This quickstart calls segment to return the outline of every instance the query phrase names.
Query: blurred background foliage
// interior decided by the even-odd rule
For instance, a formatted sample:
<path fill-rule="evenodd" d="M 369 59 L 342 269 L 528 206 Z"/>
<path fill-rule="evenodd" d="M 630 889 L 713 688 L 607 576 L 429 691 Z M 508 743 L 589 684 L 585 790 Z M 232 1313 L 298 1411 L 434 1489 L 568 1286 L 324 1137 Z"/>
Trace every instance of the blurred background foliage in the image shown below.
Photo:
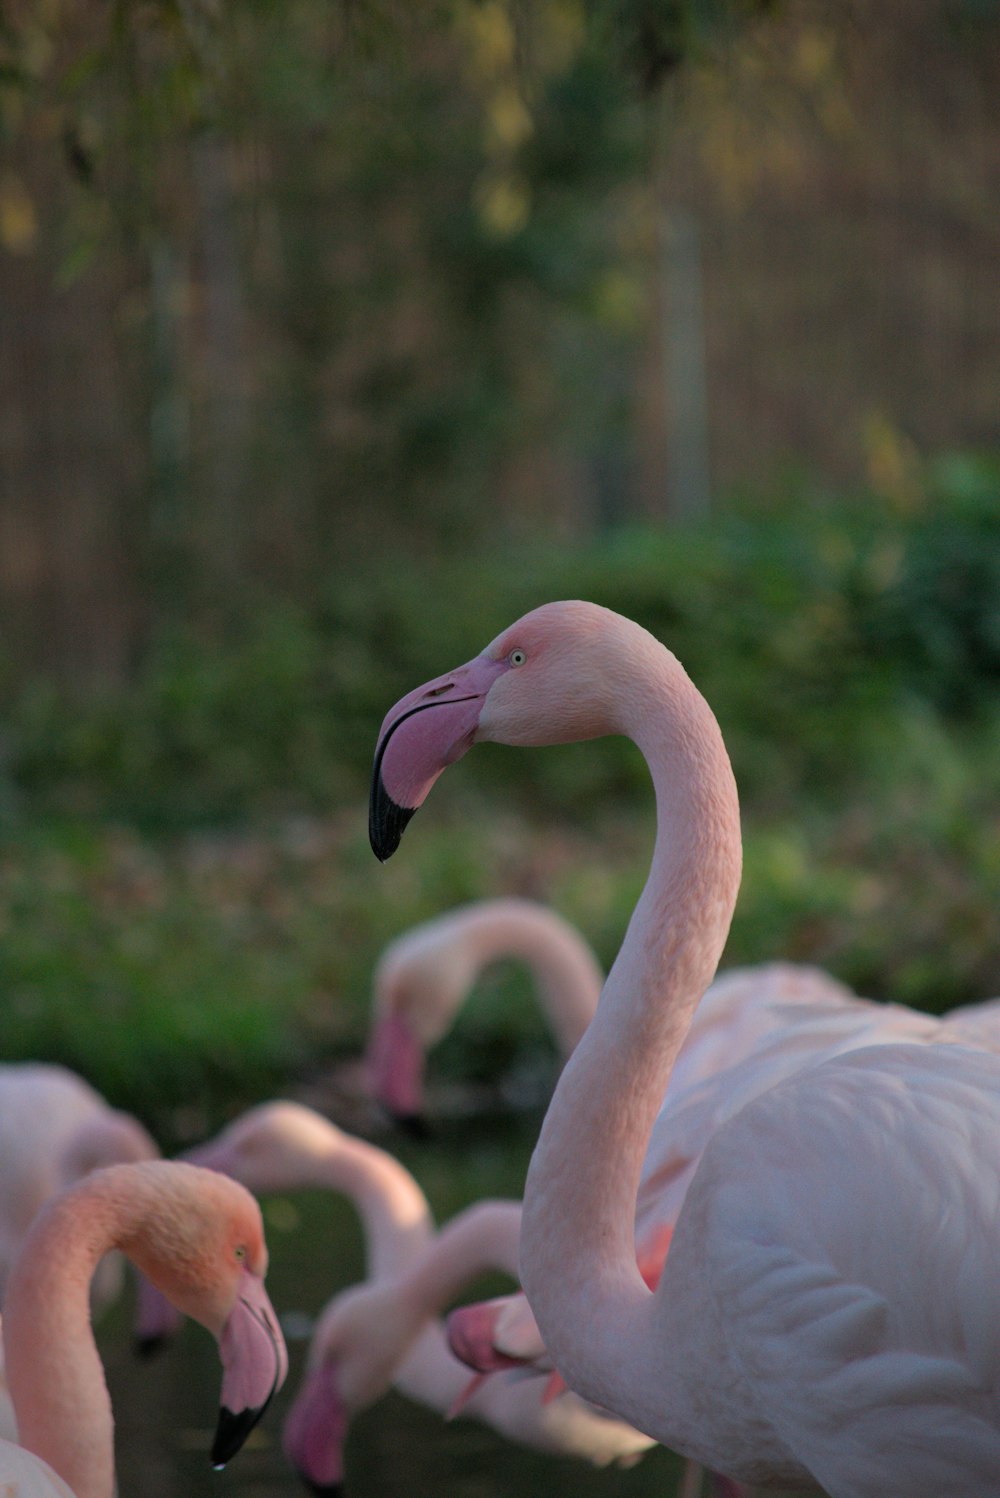
<path fill-rule="evenodd" d="M 396 695 L 477 651 L 520 612 L 551 596 L 587 596 L 639 619 L 675 649 L 718 712 L 745 802 L 746 878 L 726 960 L 815 959 L 867 993 L 939 1008 L 999 991 L 1000 369 L 1000 4 L 995 0 L 562 0 L 443 0 L 431 6 L 321 0 L 11 0 L 0 25 L 0 614 L 0 949 L 5 1055 L 61 1058 L 175 1136 L 358 1049 L 372 962 L 385 939 L 460 900 L 509 891 L 549 900 L 582 926 L 609 964 L 646 870 L 652 806 L 639 756 L 617 741 L 516 756 L 485 746 L 440 786 L 395 863 L 379 871 L 366 848 L 364 801 L 375 730 Z M 484 1073 L 545 1041 L 520 978 L 510 975 L 485 987 L 441 1066 Z"/>

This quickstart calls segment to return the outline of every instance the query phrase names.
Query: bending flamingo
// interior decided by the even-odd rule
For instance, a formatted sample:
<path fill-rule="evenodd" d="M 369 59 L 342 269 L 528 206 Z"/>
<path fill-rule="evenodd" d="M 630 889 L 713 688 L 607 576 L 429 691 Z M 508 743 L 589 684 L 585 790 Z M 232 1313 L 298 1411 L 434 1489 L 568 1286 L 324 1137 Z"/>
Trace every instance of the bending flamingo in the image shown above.
<path fill-rule="evenodd" d="M 533 976 L 541 1005 L 563 1056 L 570 1054 L 594 1013 L 604 977 L 591 948 L 568 922 L 547 907 L 525 899 L 494 899 L 472 903 L 406 931 L 386 947 L 377 963 L 373 983 L 374 1012 L 368 1051 L 368 1067 L 374 1096 L 399 1120 L 419 1118 L 424 1109 L 423 1076 L 426 1053 L 447 1033 L 461 1004 L 483 970 L 496 961 L 510 958 L 524 962 Z"/>
<path fill-rule="evenodd" d="M 528 1173 L 521 1238 L 521 1276 L 546 1343 L 573 1388 L 705 1464 L 752 1483 L 824 1486 L 833 1498 L 880 1498 L 888 1491 L 926 1498 L 994 1491 L 1000 1464 L 1000 1292 L 994 1263 L 1000 1180 L 994 1149 L 1000 1120 L 1000 1061 L 992 1054 L 962 1045 L 901 1044 L 866 1047 L 807 1068 L 758 1095 L 712 1135 L 688 1187 L 659 1289 L 649 1292 L 635 1266 L 633 1223 L 643 1159 L 663 1092 L 694 1011 L 722 953 L 739 883 L 741 849 L 736 789 L 717 722 L 676 659 L 640 626 L 595 605 L 563 602 L 528 613 L 467 665 L 412 692 L 386 715 L 375 756 L 370 833 L 376 854 L 387 858 L 439 773 L 479 739 L 536 746 L 624 732 L 646 756 L 657 793 L 657 836 L 650 873 L 591 1025 L 561 1075 Z"/>
<path fill-rule="evenodd" d="M 426 1050 L 441 1038 L 481 969 L 502 957 L 521 958 L 533 972 L 542 1004 L 566 1059 L 596 1011 L 602 980 L 595 956 L 576 930 L 547 907 L 520 898 L 478 901 L 411 929 L 389 944 L 379 961 L 373 986 L 375 1010 L 369 1047 L 369 1070 L 377 1098 L 401 1120 L 420 1119 L 423 1102 L 422 1080 Z M 699 1004 L 672 1071 L 664 1107 L 676 1111 L 699 1088 L 717 1099 L 710 1123 L 715 1128 L 736 1110 L 731 1101 L 738 1086 L 742 1107 L 752 1067 L 736 1075 L 730 1071 L 748 1061 L 760 1069 L 757 1092 L 802 1066 L 852 1047 L 910 1039 L 954 1040 L 1000 1051 L 1000 1000 L 967 1005 L 936 1019 L 904 1006 L 862 999 L 826 972 L 812 965 L 772 962 L 729 970 L 715 978 Z M 640 1206 L 662 1164 L 656 1155 L 666 1119 L 655 1129 L 644 1170 Z M 707 1112 L 701 1138 L 711 1137 Z"/>
<path fill-rule="evenodd" d="M 427 1199 L 406 1169 L 385 1152 L 342 1131 L 311 1110 L 286 1101 L 256 1107 L 191 1154 L 200 1163 L 229 1174 L 259 1192 L 321 1186 L 347 1193 L 361 1214 L 375 1295 L 362 1286 L 337 1295 L 320 1317 L 310 1344 L 307 1374 L 287 1420 L 285 1441 L 292 1461 L 317 1492 L 336 1488 L 343 1475 L 343 1449 L 350 1418 L 387 1391 L 390 1382 L 408 1397 L 446 1414 L 468 1388 L 468 1370 L 449 1352 L 436 1311 L 476 1273 L 487 1267 L 515 1271 L 520 1206 L 510 1203 L 481 1204 L 447 1226 L 436 1240 Z M 546 1407 L 541 1401 L 547 1378 L 517 1376 L 493 1382 L 469 1399 L 463 1410 L 516 1441 L 545 1451 L 581 1457 L 596 1464 L 627 1463 L 655 1443 L 648 1437 L 571 1396 Z M 420 1266 L 422 1275 L 410 1284 L 401 1278 Z"/>
<path fill-rule="evenodd" d="M 89 1320 L 88 1284 L 102 1253 L 119 1247 L 184 1313 L 200 1320 L 217 1338 L 223 1365 L 222 1406 L 211 1460 L 223 1465 L 240 1447 L 288 1371 L 284 1343 L 263 1285 L 267 1259 L 259 1211 L 249 1193 L 224 1177 L 180 1163 L 159 1161 L 100 1170 L 53 1199 L 36 1218 L 8 1282 L 3 1324 L 7 1377 L 17 1419 L 20 1449 L 0 1442 L 0 1475 L 23 1495 L 71 1494 L 78 1498 L 113 1498 L 115 1486 L 112 1410 Z"/>
<path fill-rule="evenodd" d="M 479 900 L 412 928 L 391 942 L 378 961 L 373 982 L 374 1011 L 368 1050 L 368 1070 L 374 1095 L 400 1122 L 421 1121 L 424 1107 L 423 1077 L 427 1051 L 443 1037 L 482 970 L 503 958 L 523 961 L 531 972 L 542 1007 L 564 1060 L 572 1051 L 595 1013 L 604 978 L 594 953 L 575 928 L 548 907 L 521 898 Z M 807 1006 L 867 1005 L 834 978 L 814 966 L 772 963 L 729 971 L 714 982 L 699 1007 L 672 1077 L 674 1094 L 749 1053 L 775 1023 L 775 1011 L 796 1019 Z"/>

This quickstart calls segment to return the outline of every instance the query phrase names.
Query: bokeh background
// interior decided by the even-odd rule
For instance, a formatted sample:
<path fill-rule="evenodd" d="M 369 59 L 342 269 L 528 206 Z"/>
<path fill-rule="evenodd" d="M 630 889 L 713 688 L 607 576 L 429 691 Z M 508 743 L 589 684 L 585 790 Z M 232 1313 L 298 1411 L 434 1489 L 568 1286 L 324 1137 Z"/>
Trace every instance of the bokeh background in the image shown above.
<path fill-rule="evenodd" d="M 3 1056 L 63 1060 L 177 1146 L 271 1093 L 317 1094 L 364 1040 L 370 970 L 383 942 L 415 921 L 481 895 L 518 892 L 555 904 L 611 961 L 646 871 L 653 807 L 639 755 L 618 741 L 520 755 L 484 746 L 438 788 L 393 864 L 379 869 L 367 848 L 365 806 L 371 751 L 381 714 L 407 688 L 469 657 L 524 610 L 550 597 L 586 596 L 639 619 L 675 649 L 718 712 L 745 806 L 746 874 L 726 961 L 815 960 L 863 992 L 936 1010 L 1000 992 L 1000 6 L 996 0 L 448 0 L 424 6 L 371 0 L 8 0 L 0 27 L 0 968 Z M 551 1067 L 550 1047 L 523 977 L 493 976 L 434 1062 L 443 1080 Z"/>

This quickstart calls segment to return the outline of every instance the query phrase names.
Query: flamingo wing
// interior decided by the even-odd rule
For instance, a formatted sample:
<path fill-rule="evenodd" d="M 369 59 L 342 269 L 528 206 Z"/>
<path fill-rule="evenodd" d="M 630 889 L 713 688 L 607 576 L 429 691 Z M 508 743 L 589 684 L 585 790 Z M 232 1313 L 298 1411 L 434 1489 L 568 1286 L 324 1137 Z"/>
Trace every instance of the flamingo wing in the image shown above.
<path fill-rule="evenodd" d="M 856 1498 L 878 1498 L 892 1469 L 895 1491 L 949 1498 L 996 1492 L 1000 1470 L 1000 1278 L 996 1271 L 1000 1200 L 995 1172 L 980 1167 L 990 1161 L 1000 1122 L 1000 1069 L 995 1058 L 969 1048 L 901 1045 L 853 1052 L 792 1080 L 751 1104 L 711 1142 L 694 1185 L 690 1224 L 682 1212 L 667 1273 L 697 1227 L 705 1233 L 700 1258 L 730 1367 L 743 1380 L 747 1402 L 793 1457 L 831 1492 Z"/>

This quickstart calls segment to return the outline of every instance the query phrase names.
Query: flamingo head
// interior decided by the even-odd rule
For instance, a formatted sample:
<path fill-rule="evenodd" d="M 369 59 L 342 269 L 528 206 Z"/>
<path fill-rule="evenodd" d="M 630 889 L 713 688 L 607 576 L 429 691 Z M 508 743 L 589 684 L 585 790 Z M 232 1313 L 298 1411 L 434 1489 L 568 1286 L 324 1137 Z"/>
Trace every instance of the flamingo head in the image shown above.
<path fill-rule="evenodd" d="M 565 1381 L 552 1365 L 533 1314 L 523 1291 L 489 1301 L 473 1303 L 452 1311 L 447 1319 L 446 1334 L 450 1349 L 457 1358 L 476 1371 L 475 1376 L 455 1400 L 447 1415 L 452 1418 L 462 1411 L 490 1375 L 516 1368 L 547 1375 L 540 1399 L 545 1407 L 568 1390 Z"/>
<path fill-rule="evenodd" d="M 286 1419 L 282 1443 L 285 1454 L 306 1486 L 320 1498 L 335 1498 L 342 1491 L 344 1471 L 344 1446 L 349 1426 L 349 1415 L 337 1385 L 337 1369 L 334 1361 L 327 1358 L 307 1373 Z"/>
<path fill-rule="evenodd" d="M 215 1137 L 187 1151 L 184 1157 L 189 1162 L 231 1177 L 255 1193 L 287 1190 L 312 1185 L 317 1162 L 326 1160 L 342 1135 L 335 1125 L 309 1108 L 290 1101 L 276 1100 L 252 1108 L 233 1121 Z"/>
<path fill-rule="evenodd" d="M 285 1343 L 263 1284 L 268 1259 L 259 1208 L 251 1195 L 235 1181 L 186 1163 L 154 1161 L 138 1167 L 114 1167 L 102 1173 L 112 1184 L 122 1170 L 142 1171 L 160 1206 L 157 1222 L 123 1234 L 118 1243 L 154 1287 L 166 1295 L 178 1311 L 199 1321 L 216 1336 L 223 1368 L 220 1416 L 211 1454 L 213 1465 L 222 1466 L 238 1451 L 286 1376 L 288 1364 Z"/>
<path fill-rule="evenodd" d="M 325 1498 L 338 1492 L 343 1476 L 343 1449 L 351 1419 L 387 1392 L 395 1369 L 408 1348 L 410 1335 L 419 1331 L 422 1321 L 419 1309 L 412 1316 L 404 1296 L 391 1283 L 354 1286 L 335 1296 L 319 1317 L 309 1349 L 307 1373 L 286 1421 L 283 1437 L 284 1450 L 306 1484 Z"/>
<path fill-rule="evenodd" d="M 461 1361 L 480 1373 L 498 1372 L 505 1369 L 529 1367 L 540 1369 L 551 1368 L 546 1349 L 524 1292 L 458 1307 L 450 1313 L 446 1323 L 446 1335 L 452 1352 Z"/>
<path fill-rule="evenodd" d="M 475 659 L 409 693 L 388 712 L 380 731 L 373 768 L 368 832 L 374 853 L 383 861 L 396 850 L 404 829 L 442 771 L 479 740 L 534 746 L 570 742 L 622 731 L 616 699 L 623 635 L 646 635 L 639 627 L 606 609 L 583 601 L 549 603 L 533 610 L 503 632 Z"/>
<path fill-rule="evenodd" d="M 372 1094 L 397 1122 L 416 1132 L 421 1131 L 424 1112 L 423 1078 L 425 1057 L 424 1047 L 407 1017 L 397 1010 L 390 1010 L 378 1016 L 373 1025 L 366 1058 L 369 1081 Z"/>

